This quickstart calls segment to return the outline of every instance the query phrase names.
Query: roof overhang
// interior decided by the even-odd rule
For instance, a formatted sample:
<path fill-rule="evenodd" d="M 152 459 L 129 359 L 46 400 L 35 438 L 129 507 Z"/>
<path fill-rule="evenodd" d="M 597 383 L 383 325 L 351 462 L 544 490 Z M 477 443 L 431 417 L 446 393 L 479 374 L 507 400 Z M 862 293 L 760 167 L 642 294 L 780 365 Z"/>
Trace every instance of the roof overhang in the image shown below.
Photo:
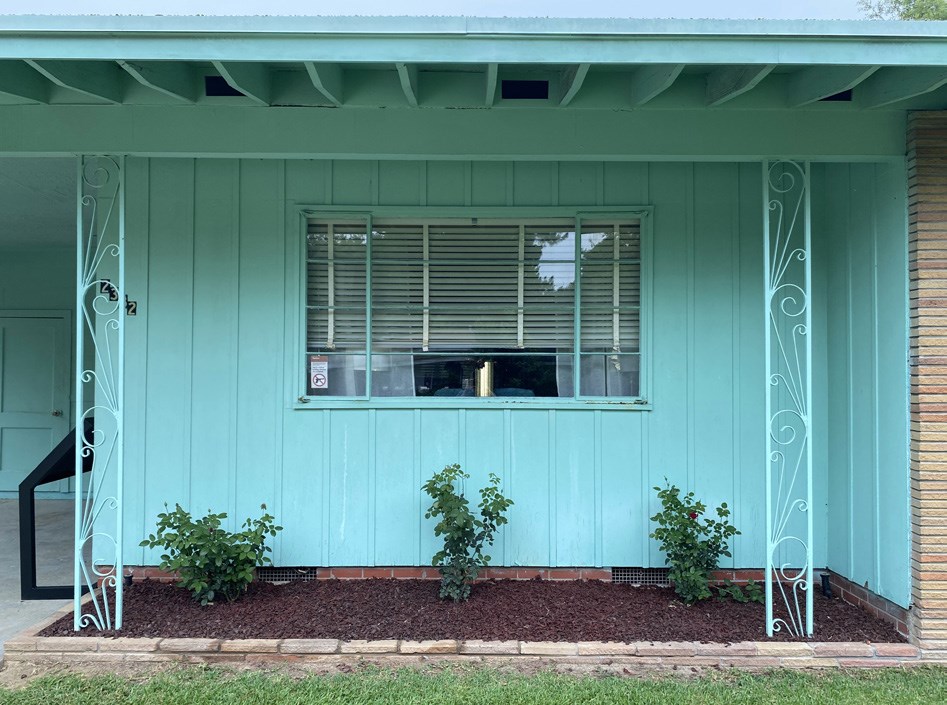
<path fill-rule="evenodd" d="M 506 104 L 496 90 L 503 80 L 536 74 L 550 85 L 546 103 L 515 104 L 520 107 L 638 108 L 660 97 L 671 107 L 717 107 L 735 99 L 742 107 L 789 108 L 812 105 L 829 97 L 856 91 L 851 107 L 944 108 L 947 102 L 940 89 L 947 85 L 947 22 L 784 21 L 474 18 L 452 17 L 254 17 L 0 16 L 0 103 L 87 103 L 214 102 L 203 86 L 207 76 L 221 77 L 245 104 L 341 107 L 499 107 Z M 918 106 L 909 102 L 926 95 Z"/>
<path fill-rule="evenodd" d="M 670 60 L 685 64 L 768 63 L 803 65 L 863 63 L 869 55 L 874 62 L 892 66 L 947 66 L 947 22 L 577 19 L 429 17 L 278 17 L 0 16 L 0 58 L 186 60 L 316 61 L 457 63 L 512 62 L 664 63 Z"/>

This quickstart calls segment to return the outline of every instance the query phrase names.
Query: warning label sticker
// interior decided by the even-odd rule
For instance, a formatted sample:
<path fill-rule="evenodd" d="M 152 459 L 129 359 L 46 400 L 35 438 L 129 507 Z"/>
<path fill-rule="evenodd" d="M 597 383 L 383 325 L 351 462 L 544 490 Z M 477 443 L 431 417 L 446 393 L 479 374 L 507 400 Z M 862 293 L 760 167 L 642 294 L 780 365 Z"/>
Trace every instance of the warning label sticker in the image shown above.
<path fill-rule="evenodd" d="M 328 389 L 328 360 L 327 356 L 320 356 L 312 355 L 310 358 L 310 388 L 317 390 L 323 390 Z"/>

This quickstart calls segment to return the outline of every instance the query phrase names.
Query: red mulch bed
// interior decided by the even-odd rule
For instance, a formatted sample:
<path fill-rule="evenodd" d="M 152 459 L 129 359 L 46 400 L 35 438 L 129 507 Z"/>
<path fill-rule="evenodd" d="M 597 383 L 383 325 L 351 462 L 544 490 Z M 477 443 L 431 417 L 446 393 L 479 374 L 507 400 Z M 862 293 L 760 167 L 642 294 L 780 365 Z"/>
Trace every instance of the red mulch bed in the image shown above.
<path fill-rule="evenodd" d="M 464 639 L 549 641 L 681 641 L 728 642 L 764 639 L 764 605 L 710 600 L 688 607 L 677 600 L 671 589 L 640 588 L 597 581 L 524 581 L 500 580 L 477 583 L 467 604 L 438 600 L 438 581 L 372 579 L 368 580 L 332 580 L 281 584 L 253 583 L 244 599 L 202 607 L 183 588 L 148 580 L 126 589 L 122 637 L 205 637 L 209 638 Z M 817 641 L 897 642 L 904 641 L 892 626 L 839 599 L 828 599 L 817 593 L 815 599 L 815 637 Z M 74 635 L 71 614 L 42 631 L 41 636 Z"/>

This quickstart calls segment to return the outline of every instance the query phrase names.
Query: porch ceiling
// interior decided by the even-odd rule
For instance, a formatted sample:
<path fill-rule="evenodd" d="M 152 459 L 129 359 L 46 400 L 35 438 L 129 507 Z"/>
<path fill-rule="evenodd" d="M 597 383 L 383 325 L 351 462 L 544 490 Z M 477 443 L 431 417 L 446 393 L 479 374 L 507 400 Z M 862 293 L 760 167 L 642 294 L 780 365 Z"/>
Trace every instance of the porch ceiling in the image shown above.
<path fill-rule="evenodd" d="M 90 17 L 18 17 L 0 17 L 0 104 L 220 104 L 265 106 L 498 108 L 517 107 L 625 109 L 639 108 L 692 109 L 722 106 L 767 109 L 817 107 L 834 110 L 947 107 L 947 22 L 835 22 L 497 19 L 460 18 Z M 503 82 L 523 79 L 541 82 L 548 94 L 546 98 L 511 98 Z"/>

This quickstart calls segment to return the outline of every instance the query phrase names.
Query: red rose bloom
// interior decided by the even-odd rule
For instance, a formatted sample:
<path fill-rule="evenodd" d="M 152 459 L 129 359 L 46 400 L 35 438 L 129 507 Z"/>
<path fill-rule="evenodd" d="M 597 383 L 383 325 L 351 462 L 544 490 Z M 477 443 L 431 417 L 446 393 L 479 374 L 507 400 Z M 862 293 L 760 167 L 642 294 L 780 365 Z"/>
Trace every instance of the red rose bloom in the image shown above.
<path fill-rule="evenodd" d="M 691 512 L 689 515 L 692 520 L 698 518 L 698 514 L 695 512 Z"/>

